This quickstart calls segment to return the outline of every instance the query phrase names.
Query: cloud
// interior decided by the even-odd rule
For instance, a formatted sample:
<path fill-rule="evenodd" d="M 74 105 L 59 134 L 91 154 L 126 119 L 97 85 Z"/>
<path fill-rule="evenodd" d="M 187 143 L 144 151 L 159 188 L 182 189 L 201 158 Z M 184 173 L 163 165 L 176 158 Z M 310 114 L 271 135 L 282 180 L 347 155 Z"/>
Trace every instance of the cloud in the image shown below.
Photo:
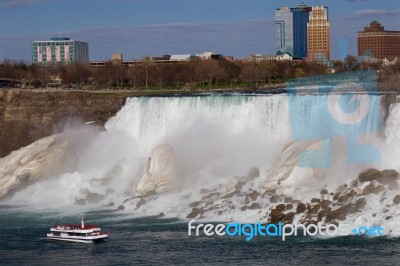
<path fill-rule="evenodd" d="M 30 6 L 38 4 L 44 2 L 55 1 L 53 0 L 0 0 L 0 7 L 7 8 L 18 8 Z"/>
<path fill-rule="evenodd" d="M 393 10 L 359 10 L 352 13 L 351 15 L 359 17 L 386 17 L 384 18 L 391 17 L 395 17 L 400 15 L 400 9 L 395 9 Z"/>

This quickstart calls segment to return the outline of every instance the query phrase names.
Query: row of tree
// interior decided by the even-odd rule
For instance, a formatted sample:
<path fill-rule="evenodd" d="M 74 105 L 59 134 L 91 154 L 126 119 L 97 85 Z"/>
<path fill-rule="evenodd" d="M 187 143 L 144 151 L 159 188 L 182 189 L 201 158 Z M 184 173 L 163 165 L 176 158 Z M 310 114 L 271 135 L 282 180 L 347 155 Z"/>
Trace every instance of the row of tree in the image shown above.
<path fill-rule="evenodd" d="M 313 62 L 301 61 L 264 61 L 256 62 L 239 60 L 229 61 L 223 59 L 217 60 L 212 59 L 208 60 L 195 59 L 188 62 L 180 63 L 159 64 L 152 60 L 144 60 L 139 64 L 129 66 L 116 62 L 109 61 L 100 67 L 91 67 L 87 64 L 73 63 L 62 65 L 52 65 L 44 66 L 35 64 L 29 65 L 25 63 L 6 60 L 0 64 L 0 79 L 23 80 L 30 87 L 44 87 L 57 80 L 62 83 L 64 87 L 83 87 L 92 89 L 133 88 L 161 88 L 186 87 L 197 88 L 217 86 L 230 86 L 241 85 L 258 86 L 264 84 L 275 84 L 284 82 L 288 79 L 319 75 L 329 72 L 328 65 Z M 371 68 L 378 69 L 381 65 L 375 64 L 357 63 L 354 57 L 348 56 L 344 62 L 334 62 L 333 66 L 336 72 L 340 72 Z"/>

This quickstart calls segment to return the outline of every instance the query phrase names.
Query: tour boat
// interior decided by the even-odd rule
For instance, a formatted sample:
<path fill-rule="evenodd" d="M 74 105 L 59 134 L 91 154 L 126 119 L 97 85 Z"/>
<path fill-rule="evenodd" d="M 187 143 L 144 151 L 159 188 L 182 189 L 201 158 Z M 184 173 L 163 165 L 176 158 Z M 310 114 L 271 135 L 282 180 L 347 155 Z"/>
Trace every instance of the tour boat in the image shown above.
<path fill-rule="evenodd" d="M 56 240 L 60 240 L 67 241 L 85 243 L 94 243 L 103 241 L 107 240 L 108 236 L 107 232 L 102 232 L 98 226 L 92 225 L 84 224 L 83 216 L 82 215 L 81 224 L 82 225 L 72 224 L 56 225 L 50 228 L 50 233 L 47 234 L 47 239 Z"/>

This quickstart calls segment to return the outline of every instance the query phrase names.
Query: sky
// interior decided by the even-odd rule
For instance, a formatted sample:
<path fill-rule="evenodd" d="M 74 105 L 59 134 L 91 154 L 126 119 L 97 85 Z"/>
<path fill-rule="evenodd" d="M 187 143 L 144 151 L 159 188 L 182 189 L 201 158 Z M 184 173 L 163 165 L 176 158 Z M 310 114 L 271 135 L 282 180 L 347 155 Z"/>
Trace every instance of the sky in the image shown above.
<path fill-rule="evenodd" d="M 296 7 L 303 1 L 285 0 L 0 0 L 0 60 L 9 59 L 31 62 L 30 43 L 36 40 L 46 40 L 60 34 L 75 40 L 89 42 L 89 56 L 91 61 L 110 59 L 113 53 L 123 53 L 125 60 L 139 59 L 145 56 L 157 56 L 165 54 L 190 54 L 210 51 L 239 58 L 246 57 L 256 53 L 265 54 L 275 54 L 275 9 L 283 6 Z M 331 53 L 333 59 L 340 59 L 344 53 L 356 55 L 357 51 L 356 35 L 373 20 L 378 20 L 388 30 L 400 30 L 400 1 L 396 0 L 311 0 L 303 2 L 309 5 L 326 5 L 329 9 L 329 18 L 331 29 Z M 344 51 L 338 47 L 347 47 Z"/>

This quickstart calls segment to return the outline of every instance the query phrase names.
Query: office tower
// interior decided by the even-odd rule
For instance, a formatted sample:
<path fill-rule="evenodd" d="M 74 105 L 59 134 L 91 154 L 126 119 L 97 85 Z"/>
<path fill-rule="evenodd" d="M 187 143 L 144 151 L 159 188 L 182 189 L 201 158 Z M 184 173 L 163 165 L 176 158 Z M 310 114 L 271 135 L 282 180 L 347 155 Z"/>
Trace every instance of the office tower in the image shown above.
<path fill-rule="evenodd" d="M 323 6 L 313 6 L 309 17 L 309 21 L 307 25 L 307 59 L 311 61 L 327 62 L 330 58 L 330 25 L 328 21 L 328 8 Z"/>

